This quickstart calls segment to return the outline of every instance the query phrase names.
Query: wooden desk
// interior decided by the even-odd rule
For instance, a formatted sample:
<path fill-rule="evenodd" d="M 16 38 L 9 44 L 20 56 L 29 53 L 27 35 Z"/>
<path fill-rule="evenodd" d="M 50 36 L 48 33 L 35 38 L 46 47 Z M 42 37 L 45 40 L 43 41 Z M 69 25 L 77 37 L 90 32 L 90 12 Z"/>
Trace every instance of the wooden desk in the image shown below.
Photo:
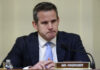
<path fill-rule="evenodd" d="M 0 70 L 6 70 L 8 69 L 0 68 Z M 24 70 L 22 69 L 11 69 L 14 70 Z"/>
<path fill-rule="evenodd" d="M 76 68 L 71 69 L 65 68 L 67 69 L 63 68 L 61 69 L 53 69 L 56 70 L 100 70 L 100 69 L 74 69 Z M 0 68 L 0 70 L 6 70 L 8 69 Z M 24 70 L 22 69 L 11 69 L 14 70 Z"/>

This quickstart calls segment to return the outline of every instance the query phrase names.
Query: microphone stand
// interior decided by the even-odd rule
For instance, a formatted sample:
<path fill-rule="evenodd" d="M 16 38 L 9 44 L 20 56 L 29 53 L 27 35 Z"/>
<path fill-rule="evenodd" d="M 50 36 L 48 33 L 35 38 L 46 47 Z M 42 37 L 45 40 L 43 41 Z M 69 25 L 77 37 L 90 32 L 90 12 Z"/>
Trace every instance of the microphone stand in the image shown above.
<path fill-rule="evenodd" d="M 87 52 L 86 53 L 87 55 L 91 57 L 90 63 L 90 67 L 93 69 L 96 69 L 96 67 L 94 59 L 92 55 L 93 54 L 91 54 Z M 66 51 L 70 49 L 67 47 L 63 44 L 62 44 L 62 48 L 66 50 Z M 77 52 L 84 52 L 80 50 L 77 50 L 71 49 L 71 51 L 75 52 L 79 51 Z"/>
<path fill-rule="evenodd" d="M 95 64 L 94 58 L 93 58 L 92 54 L 91 54 L 87 52 L 87 53 L 91 58 L 90 62 L 90 66 L 92 69 L 96 69 Z"/>

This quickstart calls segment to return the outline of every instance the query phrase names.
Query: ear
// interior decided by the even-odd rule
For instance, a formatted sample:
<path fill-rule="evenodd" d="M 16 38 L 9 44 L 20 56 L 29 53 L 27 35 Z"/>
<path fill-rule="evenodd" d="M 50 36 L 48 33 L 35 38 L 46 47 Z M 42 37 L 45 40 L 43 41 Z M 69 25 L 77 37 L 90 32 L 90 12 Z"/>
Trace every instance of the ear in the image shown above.
<path fill-rule="evenodd" d="M 33 22 L 32 20 L 32 24 L 33 26 L 37 31 L 37 25 L 34 20 Z"/>

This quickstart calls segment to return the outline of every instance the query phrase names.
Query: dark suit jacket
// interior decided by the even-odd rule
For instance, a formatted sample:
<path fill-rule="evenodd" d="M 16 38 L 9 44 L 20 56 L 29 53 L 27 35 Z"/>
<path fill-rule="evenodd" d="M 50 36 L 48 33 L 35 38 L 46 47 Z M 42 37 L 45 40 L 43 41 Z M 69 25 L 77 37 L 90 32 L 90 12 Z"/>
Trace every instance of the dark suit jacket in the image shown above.
<path fill-rule="evenodd" d="M 38 37 L 38 33 L 36 32 L 34 33 L 32 33 L 28 36 L 19 37 L 16 41 L 16 42 L 13 47 L 9 54 L 8 55 L 5 59 L 4 62 L 6 59 L 10 59 L 11 61 L 11 62 L 15 68 L 18 67 L 16 68 L 22 67 L 31 66 L 35 64 L 39 61 L 39 46 Z M 57 45 L 57 57 L 59 62 L 66 61 L 89 61 L 89 59 L 82 44 L 81 40 L 79 36 L 75 34 L 62 32 L 58 32 L 57 37 L 57 43 L 56 41 Z"/>

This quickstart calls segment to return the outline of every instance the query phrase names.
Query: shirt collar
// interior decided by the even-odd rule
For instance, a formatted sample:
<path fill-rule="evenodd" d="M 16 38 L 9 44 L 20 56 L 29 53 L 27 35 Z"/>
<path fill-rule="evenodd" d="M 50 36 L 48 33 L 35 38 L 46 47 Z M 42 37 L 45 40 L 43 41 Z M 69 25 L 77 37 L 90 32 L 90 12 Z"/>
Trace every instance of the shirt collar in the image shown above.
<path fill-rule="evenodd" d="M 40 47 L 44 47 L 44 45 L 49 41 L 47 41 L 44 39 L 38 34 L 39 42 Z M 54 45 L 56 45 L 56 38 L 57 37 L 53 38 L 50 42 Z"/>

